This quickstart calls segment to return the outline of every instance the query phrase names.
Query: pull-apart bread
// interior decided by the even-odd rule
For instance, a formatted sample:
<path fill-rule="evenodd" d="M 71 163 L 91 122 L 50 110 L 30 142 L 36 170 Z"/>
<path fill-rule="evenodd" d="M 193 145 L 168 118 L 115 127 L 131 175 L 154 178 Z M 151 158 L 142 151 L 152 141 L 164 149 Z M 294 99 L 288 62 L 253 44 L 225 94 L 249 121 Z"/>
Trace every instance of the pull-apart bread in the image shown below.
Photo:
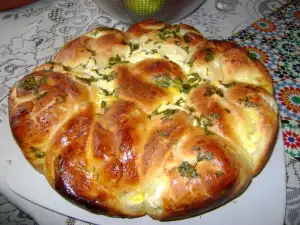
<path fill-rule="evenodd" d="M 44 174 L 50 185 L 63 196 L 75 203 L 101 214 L 119 217 L 139 217 L 148 215 L 157 220 L 172 220 L 190 217 L 214 209 L 240 195 L 265 165 L 272 151 L 278 128 L 278 110 L 274 99 L 272 80 L 265 66 L 245 49 L 234 43 L 226 41 L 207 40 L 194 27 L 184 24 L 172 25 L 154 20 L 146 20 L 131 26 L 125 33 L 114 28 L 99 27 L 64 45 L 51 62 L 41 65 L 14 85 L 9 94 L 9 115 L 12 134 L 26 158 L 37 171 Z"/>

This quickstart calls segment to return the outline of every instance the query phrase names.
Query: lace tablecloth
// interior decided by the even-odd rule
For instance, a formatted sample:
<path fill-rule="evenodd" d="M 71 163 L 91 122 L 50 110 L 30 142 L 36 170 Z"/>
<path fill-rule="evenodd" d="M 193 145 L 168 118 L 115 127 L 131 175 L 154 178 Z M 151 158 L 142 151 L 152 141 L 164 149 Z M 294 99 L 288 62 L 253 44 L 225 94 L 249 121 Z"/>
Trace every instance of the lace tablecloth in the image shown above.
<path fill-rule="evenodd" d="M 215 9 L 213 0 L 209 0 L 194 13 L 180 22 L 186 23 L 195 26 L 208 38 L 235 40 L 246 47 L 267 66 L 272 75 L 275 86 L 276 96 L 280 110 L 286 156 L 287 180 L 287 188 L 286 225 L 300 225 L 300 219 L 300 130 L 300 50 L 300 5 L 298 0 L 291 1 L 290 5 L 284 6 L 288 0 L 240 0 L 237 8 L 234 12 L 228 13 L 219 12 Z M 40 0 L 33 4 L 15 10 L 0 12 L 0 30 L 1 34 L 0 45 L 0 130 L 2 121 L 7 120 L 7 97 L 8 89 L 17 81 L 39 64 L 51 59 L 57 50 L 67 41 L 95 27 L 102 25 L 115 27 L 122 30 L 126 29 L 129 25 L 113 19 L 96 7 L 92 0 Z M 6 178 L 11 160 L 11 152 L 1 147 L 4 140 L 0 140 L 1 153 L 0 162 L 0 192 L 4 193 L 0 195 L 0 224 L 36 224 L 35 220 L 40 224 L 86 224 L 80 221 L 58 214 L 38 206 L 17 196 L 7 187 Z M 279 11 L 270 15 L 273 11 L 280 8 Z M 28 213 L 34 220 L 27 215 Z"/>

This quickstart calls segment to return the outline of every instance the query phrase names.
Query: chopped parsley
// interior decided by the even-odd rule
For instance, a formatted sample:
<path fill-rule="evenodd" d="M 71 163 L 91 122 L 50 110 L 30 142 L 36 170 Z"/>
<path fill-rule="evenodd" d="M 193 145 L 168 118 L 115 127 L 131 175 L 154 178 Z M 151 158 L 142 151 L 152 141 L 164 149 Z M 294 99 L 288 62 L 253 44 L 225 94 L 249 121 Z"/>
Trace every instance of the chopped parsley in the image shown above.
<path fill-rule="evenodd" d="M 39 81 L 39 85 L 41 85 L 46 84 L 48 80 L 48 76 L 47 75 L 42 77 L 41 77 Z"/>
<path fill-rule="evenodd" d="M 109 31 L 114 30 L 114 28 L 108 27 L 100 27 L 98 28 L 94 29 L 96 30 L 91 31 L 91 35 L 95 36 L 96 37 L 100 32 L 105 31 Z"/>
<path fill-rule="evenodd" d="M 196 111 L 195 108 L 187 106 L 188 110 L 189 110 L 189 114 L 191 114 L 195 112 Z"/>
<path fill-rule="evenodd" d="M 128 42 L 130 43 L 128 44 L 130 48 L 130 54 L 131 54 L 135 51 L 139 49 L 140 46 L 138 46 L 140 45 L 132 42 Z"/>
<path fill-rule="evenodd" d="M 174 104 L 178 106 L 184 106 L 185 102 L 183 98 L 181 96 L 181 98 L 177 100 Z"/>
<path fill-rule="evenodd" d="M 121 58 L 118 54 L 114 57 L 110 57 L 109 60 L 109 66 L 113 66 L 114 65 L 123 63 L 127 63 L 130 61 L 126 61 L 122 59 Z"/>
<path fill-rule="evenodd" d="M 205 89 L 204 96 L 210 97 L 215 94 L 219 95 L 220 97 L 224 97 L 224 95 L 221 89 L 217 88 L 213 86 L 209 86 L 205 87 Z"/>
<path fill-rule="evenodd" d="M 157 109 L 153 112 L 152 113 L 153 116 L 158 115 L 163 115 L 162 119 L 168 118 L 169 117 L 175 114 L 177 111 L 176 109 L 172 110 L 174 109 L 167 109 L 163 111 L 159 112 L 158 113 L 158 109 Z"/>
<path fill-rule="evenodd" d="M 92 54 L 92 56 L 96 56 L 96 52 L 90 49 L 88 49 L 86 50 Z"/>
<path fill-rule="evenodd" d="M 97 35 L 101 32 L 98 30 L 93 30 L 91 33 L 92 36 L 97 37 Z"/>
<path fill-rule="evenodd" d="M 180 90 L 181 90 L 183 82 L 181 78 L 180 77 L 176 77 L 173 81 L 172 79 L 172 83 L 174 87 Z"/>
<path fill-rule="evenodd" d="M 34 90 L 35 95 L 37 92 L 38 94 L 38 84 L 34 77 L 32 76 L 30 76 L 20 84 L 20 88 L 21 87 L 26 90 Z"/>
<path fill-rule="evenodd" d="M 155 49 L 150 50 L 152 51 L 152 54 L 155 54 L 159 52 Z"/>
<path fill-rule="evenodd" d="M 101 101 L 101 106 L 102 110 L 104 108 L 106 108 L 107 104 L 107 102 L 105 101 Z"/>
<path fill-rule="evenodd" d="M 206 50 L 206 55 L 204 59 L 206 62 L 210 62 L 214 60 L 214 55 L 211 49 L 206 49 L 205 52 Z"/>
<path fill-rule="evenodd" d="M 177 25 L 167 25 L 162 28 L 158 30 L 161 32 L 159 32 L 158 37 L 163 40 L 167 40 L 169 38 L 174 38 L 178 39 L 180 34 L 180 27 Z"/>
<path fill-rule="evenodd" d="M 187 45 L 185 46 L 183 46 L 182 49 L 187 53 L 189 53 L 189 46 Z"/>
<path fill-rule="evenodd" d="M 111 92 L 110 92 L 107 90 L 99 87 L 99 89 L 100 89 L 102 94 L 105 96 L 112 96 L 115 92 L 115 90 L 114 90 Z"/>
<path fill-rule="evenodd" d="M 194 57 L 192 60 L 191 58 L 188 62 L 187 60 L 187 64 L 191 67 L 192 67 L 196 59 Z"/>
<path fill-rule="evenodd" d="M 175 41 L 174 44 L 179 47 L 180 47 L 187 53 L 189 53 L 189 45 L 182 45 L 180 41 Z"/>
<path fill-rule="evenodd" d="M 99 79 L 109 82 L 113 80 L 117 77 L 117 72 L 113 71 L 112 71 L 108 74 L 102 74 L 98 71 L 100 70 L 95 69 L 94 70 L 100 78 Z"/>
<path fill-rule="evenodd" d="M 34 95 L 35 95 L 39 98 L 40 98 L 44 97 L 46 92 L 41 95 L 39 93 L 39 89 L 40 85 L 46 84 L 48 80 L 48 76 L 46 75 L 44 76 L 43 76 L 38 80 L 36 80 L 34 76 L 30 76 L 25 80 L 22 82 L 21 82 L 19 86 L 24 89 L 29 91 L 30 90 L 34 91 Z"/>
<path fill-rule="evenodd" d="M 96 78 L 92 76 L 88 78 L 78 77 L 80 76 L 75 76 L 75 77 L 83 82 L 89 84 L 87 85 L 91 85 L 92 82 L 96 82 L 100 79 L 98 78 Z"/>
<path fill-rule="evenodd" d="M 210 152 L 205 152 L 203 155 L 202 152 L 199 151 L 197 155 L 197 162 L 203 161 L 206 160 L 210 160 L 214 159 L 214 155 Z"/>
<path fill-rule="evenodd" d="M 49 93 L 45 92 L 43 94 L 39 94 L 37 98 L 40 99 L 44 97 Z"/>
<path fill-rule="evenodd" d="M 194 166 L 190 164 L 186 161 L 183 161 L 181 165 L 179 165 L 178 170 L 178 171 L 180 175 L 180 176 L 190 178 L 190 179 L 193 178 L 197 178 L 201 176 L 197 173 L 195 166 Z"/>
<path fill-rule="evenodd" d="M 193 87 L 189 84 L 182 84 L 182 87 L 181 92 L 185 93 L 186 94 L 190 93 L 189 92 L 192 88 Z"/>
<path fill-rule="evenodd" d="M 171 82 L 171 77 L 169 76 L 165 73 L 161 74 L 163 75 L 161 75 L 153 76 L 152 80 L 153 79 L 155 84 L 161 87 L 168 88 L 170 86 Z"/>
<path fill-rule="evenodd" d="M 226 88 L 229 88 L 235 85 L 235 82 L 228 83 L 226 84 L 221 81 L 218 82 Z"/>
<path fill-rule="evenodd" d="M 195 116 L 194 119 L 196 126 L 197 126 L 201 127 L 204 131 L 206 135 L 212 134 L 208 129 L 210 126 L 211 128 L 213 124 L 212 123 L 210 119 L 205 117 L 206 116 L 201 115 L 200 117 Z"/>
<path fill-rule="evenodd" d="M 31 146 L 30 149 L 30 150 L 34 155 L 36 158 L 44 158 L 46 155 L 46 153 L 36 148 Z"/>
<path fill-rule="evenodd" d="M 185 42 L 188 43 L 192 40 L 191 37 L 190 38 L 187 32 L 183 37 Z"/>
<path fill-rule="evenodd" d="M 153 39 L 149 39 L 144 43 L 146 44 L 150 43 L 152 40 Z"/>
<path fill-rule="evenodd" d="M 221 116 L 217 113 L 211 113 L 210 115 L 209 113 L 209 118 L 215 119 L 219 119 L 220 117 Z"/>
<path fill-rule="evenodd" d="M 202 79 L 198 73 L 191 73 L 193 74 L 189 74 L 188 77 L 189 77 L 188 82 L 190 84 L 194 87 L 198 86 L 199 84 L 202 80 Z"/>

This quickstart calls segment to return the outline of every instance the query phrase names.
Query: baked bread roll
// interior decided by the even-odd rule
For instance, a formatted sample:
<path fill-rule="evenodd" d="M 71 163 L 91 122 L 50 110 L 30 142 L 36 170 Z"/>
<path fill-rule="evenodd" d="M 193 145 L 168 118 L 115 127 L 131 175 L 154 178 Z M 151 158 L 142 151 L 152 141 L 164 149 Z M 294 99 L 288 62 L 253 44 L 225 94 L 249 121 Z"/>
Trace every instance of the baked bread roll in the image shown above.
<path fill-rule="evenodd" d="M 269 158 L 277 135 L 278 125 L 278 111 L 273 95 L 272 80 L 267 70 L 259 60 L 255 59 L 243 48 L 232 42 L 207 40 L 194 28 L 185 24 L 171 25 L 153 20 L 146 20 L 132 26 L 125 32 L 105 27 L 99 27 L 64 45 L 52 62 L 43 64 L 22 79 L 11 88 L 9 96 L 9 115 L 12 134 L 27 159 L 37 171 L 44 174 L 50 184 L 58 193 L 74 202 L 95 212 L 110 216 L 123 217 L 140 217 L 146 215 L 158 220 L 174 220 L 190 217 L 216 208 L 237 197 L 247 188 L 253 177 L 259 174 Z"/>

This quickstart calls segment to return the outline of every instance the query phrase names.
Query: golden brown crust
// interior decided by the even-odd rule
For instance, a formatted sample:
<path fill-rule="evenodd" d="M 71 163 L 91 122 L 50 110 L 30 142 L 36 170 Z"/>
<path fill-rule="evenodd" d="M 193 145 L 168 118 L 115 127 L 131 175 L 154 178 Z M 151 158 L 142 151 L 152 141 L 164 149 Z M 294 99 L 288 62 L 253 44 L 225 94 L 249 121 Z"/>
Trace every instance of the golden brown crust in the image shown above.
<path fill-rule="evenodd" d="M 98 28 L 66 44 L 56 55 L 53 62 L 40 65 L 31 73 L 14 85 L 9 94 L 9 116 L 12 133 L 28 161 L 47 178 L 49 184 L 63 196 L 96 212 L 111 216 L 128 217 L 137 217 L 148 215 L 157 220 L 172 220 L 190 217 L 214 209 L 238 196 L 247 188 L 253 177 L 261 171 L 269 158 L 278 131 L 278 110 L 274 99 L 272 81 L 268 72 L 260 61 L 251 57 L 245 49 L 232 42 L 207 40 L 194 28 L 186 24 L 172 25 L 154 20 L 146 20 L 132 26 L 125 32 L 106 27 Z"/>

